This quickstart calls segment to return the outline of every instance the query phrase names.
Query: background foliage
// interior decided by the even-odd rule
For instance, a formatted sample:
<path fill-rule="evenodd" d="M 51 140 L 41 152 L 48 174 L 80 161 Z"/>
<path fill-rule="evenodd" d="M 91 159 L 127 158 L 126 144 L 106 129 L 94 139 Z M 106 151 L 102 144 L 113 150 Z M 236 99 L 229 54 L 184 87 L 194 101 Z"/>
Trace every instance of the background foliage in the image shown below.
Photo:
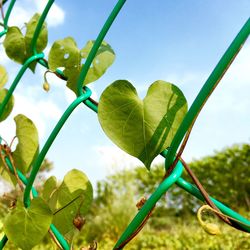
<path fill-rule="evenodd" d="M 212 236 L 205 233 L 199 225 L 195 214 L 201 203 L 176 186 L 173 186 L 159 202 L 143 231 L 125 248 L 131 250 L 162 249 L 250 249 L 250 238 L 249 234 L 243 233 L 231 228 L 226 225 L 222 225 L 214 216 L 210 217 L 214 222 L 219 224 L 222 231 L 222 235 Z M 164 173 L 164 167 L 160 165 L 153 167 L 150 172 L 143 167 L 139 167 L 129 170 L 120 171 L 104 180 L 97 183 L 95 199 L 92 205 L 91 212 L 86 217 L 86 222 L 82 231 L 78 233 L 73 242 L 77 250 L 81 246 L 86 246 L 95 240 L 98 242 L 98 249 L 107 250 L 112 248 L 115 242 L 123 231 L 137 210 L 135 205 L 140 198 L 149 196 L 161 180 Z M 190 163 L 192 169 L 207 189 L 210 194 L 224 202 L 237 211 L 249 218 L 249 205 L 250 189 L 249 185 L 250 177 L 250 145 L 246 144 L 234 145 L 214 154 L 213 156 L 208 156 Z M 53 249 L 51 241 L 47 236 L 43 243 L 33 249 Z M 0 210 L 2 219 L 5 215 L 9 206 L 8 202 L 4 200 Z M 44 170 L 51 170 L 51 164 L 47 159 L 44 163 Z M 16 249 L 9 242 L 6 249 Z M 14 194 L 9 194 L 9 196 L 14 196 Z"/>

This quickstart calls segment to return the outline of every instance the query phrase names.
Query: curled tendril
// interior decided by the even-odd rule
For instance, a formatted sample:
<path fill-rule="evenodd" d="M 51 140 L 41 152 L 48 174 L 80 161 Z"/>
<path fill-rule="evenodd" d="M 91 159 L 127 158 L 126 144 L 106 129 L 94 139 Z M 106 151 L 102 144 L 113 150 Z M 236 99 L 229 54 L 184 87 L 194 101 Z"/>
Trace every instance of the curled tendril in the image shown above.
<path fill-rule="evenodd" d="M 211 235 L 216 235 L 221 234 L 221 231 L 218 225 L 214 223 L 204 221 L 202 218 L 202 213 L 205 211 L 212 211 L 214 213 L 215 210 L 208 205 L 202 205 L 204 206 L 200 207 L 197 213 L 197 217 L 199 222 L 201 226 L 204 230 L 207 233 Z"/>

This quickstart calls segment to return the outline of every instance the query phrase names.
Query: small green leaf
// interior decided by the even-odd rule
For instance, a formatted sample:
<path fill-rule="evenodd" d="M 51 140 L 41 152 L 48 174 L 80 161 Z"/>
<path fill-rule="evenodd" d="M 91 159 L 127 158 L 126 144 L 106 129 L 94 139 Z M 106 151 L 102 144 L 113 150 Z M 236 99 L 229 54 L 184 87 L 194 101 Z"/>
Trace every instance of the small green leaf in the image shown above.
<path fill-rule="evenodd" d="M 44 194 L 47 198 L 49 193 L 50 198 L 48 202 L 50 207 L 54 214 L 53 223 L 59 230 L 63 235 L 67 235 L 75 229 L 73 222 L 74 218 L 78 215 L 85 215 L 89 209 L 93 199 L 93 191 L 92 186 L 87 177 L 84 173 L 78 170 L 74 169 L 67 173 L 61 185 L 51 192 L 51 187 L 48 193 L 46 190 L 46 194 Z M 50 180 L 48 186 L 52 187 L 54 185 L 53 180 Z"/>
<path fill-rule="evenodd" d="M 48 60 L 49 68 L 53 71 L 54 71 L 58 68 L 63 67 L 64 69 L 63 74 L 68 78 L 67 83 L 67 84 L 73 91 L 77 91 L 70 87 L 71 85 L 76 86 L 76 82 L 80 72 L 81 61 L 80 52 L 75 41 L 72 37 L 67 37 L 61 40 L 55 41 L 49 53 Z"/>
<path fill-rule="evenodd" d="M 54 72 L 57 68 L 62 67 L 73 68 L 80 65 L 80 53 L 76 43 L 72 37 L 67 37 L 63 39 L 55 41 L 49 53 L 48 61 L 49 67 Z"/>
<path fill-rule="evenodd" d="M 1 64 L 0 67 L 0 89 L 3 88 L 6 83 L 7 83 L 8 79 L 8 75 L 6 70 Z"/>
<path fill-rule="evenodd" d="M 43 186 L 43 189 L 42 196 L 45 201 L 49 201 L 49 200 L 51 197 L 52 192 L 57 188 L 57 180 L 55 176 L 51 176 L 51 177 L 47 179 Z"/>
<path fill-rule="evenodd" d="M 4 168 L 3 163 L 1 159 L 0 160 L 0 179 L 2 179 L 11 185 L 11 187 L 15 188 L 17 183 L 16 178 L 13 174 L 10 174 L 10 173 L 6 171 L 5 166 Z"/>
<path fill-rule="evenodd" d="M 100 46 L 94 59 L 92 65 L 89 70 L 85 80 L 84 85 L 88 84 L 100 78 L 112 64 L 113 63 L 115 58 L 115 54 L 113 50 L 110 45 L 105 42 L 102 42 L 101 46 Z M 86 45 L 81 51 L 81 57 L 86 59 L 88 55 L 93 46 L 95 41 L 88 41 Z"/>
<path fill-rule="evenodd" d="M 115 58 L 115 54 L 110 45 L 103 41 L 97 52 L 96 56 L 95 56 L 91 66 L 89 69 L 83 85 L 86 85 L 100 78 L 112 64 Z M 78 67 L 71 69 L 70 69 L 66 67 L 64 72 L 66 76 L 68 76 L 67 86 L 76 93 L 77 93 L 77 83 L 81 70 L 84 65 L 85 64 L 83 64 Z M 86 59 L 95 41 L 88 41 L 86 45 L 80 52 L 81 59 Z"/>
<path fill-rule="evenodd" d="M 24 63 L 26 56 L 26 49 L 25 40 L 23 35 L 18 27 L 14 26 L 13 27 L 9 27 L 5 39 L 3 43 L 7 56 L 11 59 L 21 64 Z"/>
<path fill-rule="evenodd" d="M 89 41 L 84 48 L 80 51 L 78 48 L 76 43 L 72 37 L 67 37 L 67 38 L 54 42 L 54 43 L 50 51 L 48 60 L 49 68 L 53 71 L 60 67 L 64 68 L 63 72 L 67 79 L 67 86 L 73 91 L 77 94 L 77 82 L 82 68 L 84 64 L 80 63 L 82 59 L 86 59 L 95 41 Z M 102 43 L 93 61 L 92 65 L 89 70 L 85 80 L 85 85 L 96 80 L 102 76 L 106 71 L 109 66 L 113 63 L 115 56 L 114 52 L 110 46 L 106 42 L 102 42 Z"/>
<path fill-rule="evenodd" d="M 27 54 L 27 58 L 33 55 L 33 51 L 31 49 L 31 42 L 39 20 L 41 15 L 37 13 L 36 13 L 26 25 L 26 33 L 24 38 L 25 40 L 26 50 Z M 42 52 L 46 47 L 47 46 L 48 38 L 48 32 L 46 23 L 43 23 L 42 27 L 37 40 L 36 45 L 36 49 L 38 53 Z M 35 70 L 36 62 L 34 62 L 30 64 L 29 68 L 33 71 Z"/>
<path fill-rule="evenodd" d="M 4 231 L 10 241 L 14 243 L 18 247 L 22 249 L 27 250 L 38 244 L 44 237 L 47 233 L 51 224 L 53 215 L 49 208 L 41 198 L 33 199 L 29 208 L 24 207 L 21 202 L 17 202 L 17 207 L 10 212 L 5 219 L 4 224 Z"/>
<path fill-rule="evenodd" d="M 16 135 L 18 139 L 18 143 L 16 147 L 16 149 L 13 153 L 13 157 L 15 164 L 15 165 L 22 173 L 26 173 L 29 169 L 31 164 L 39 149 L 38 134 L 37 128 L 36 128 L 34 124 L 30 119 L 25 116 L 21 114 L 18 114 L 14 119 L 16 123 Z"/>
<path fill-rule="evenodd" d="M 125 80 L 118 80 L 105 89 L 101 96 L 98 108 L 98 115 L 99 121 L 104 131 L 111 140 L 123 150 L 141 160 L 149 170 L 152 161 L 157 155 L 169 146 L 175 134 L 187 111 L 187 102 L 182 92 L 173 84 L 162 81 L 155 81 L 149 88 L 147 94 L 144 100 L 139 99 L 136 90 L 131 83 Z"/>
<path fill-rule="evenodd" d="M 0 118 L 0 122 L 1 122 L 7 118 L 10 114 L 13 108 L 14 104 L 14 98 L 12 94 L 11 96 L 3 112 L 3 113 Z M 0 89 L 0 103 L 3 102 L 4 99 L 7 94 L 8 90 L 6 89 Z"/>

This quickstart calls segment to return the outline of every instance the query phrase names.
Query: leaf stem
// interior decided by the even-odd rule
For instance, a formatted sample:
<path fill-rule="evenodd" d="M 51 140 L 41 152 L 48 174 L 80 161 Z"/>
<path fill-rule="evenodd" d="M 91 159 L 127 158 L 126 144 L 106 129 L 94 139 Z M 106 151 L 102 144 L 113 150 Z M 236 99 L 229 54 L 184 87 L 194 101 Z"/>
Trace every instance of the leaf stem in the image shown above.
<path fill-rule="evenodd" d="M 64 250 L 63 249 L 59 242 L 55 236 L 51 229 L 48 230 L 48 231 L 52 239 L 57 246 L 60 250 Z"/>
<path fill-rule="evenodd" d="M 3 0 L 0 0 L 0 6 L 1 12 L 2 20 L 4 20 L 5 16 L 4 17 L 3 4 Z"/>

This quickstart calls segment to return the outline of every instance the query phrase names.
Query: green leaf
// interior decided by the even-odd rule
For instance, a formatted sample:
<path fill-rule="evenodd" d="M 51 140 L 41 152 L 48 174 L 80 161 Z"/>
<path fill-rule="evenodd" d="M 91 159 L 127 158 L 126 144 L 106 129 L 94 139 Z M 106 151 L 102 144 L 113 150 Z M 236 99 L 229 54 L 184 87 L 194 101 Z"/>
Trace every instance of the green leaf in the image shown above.
<path fill-rule="evenodd" d="M 60 186 L 51 192 L 51 188 L 54 184 L 51 179 L 47 185 L 51 187 L 46 190 L 50 189 L 44 196 L 48 197 L 47 193 L 50 193 L 50 198 L 48 201 L 50 207 L 54 214 L 53 223 L 59 230 L 63 235 L 67 235 L 75 229 L 75 227 L 73 224 L 73 219 L 78 215 L 85 215 L 89 209 L 93 199 L 93 191 L 92 186 L 87 177 L 84 173 L 78 170 L 74 169 L 69 172 L 65 176 L 63 181 Z"/>
<path fill-rule="evenodd" d="M 16 123 L 16 135 L 18 139 L 18 143 L 16 147 L 16 149 L 13 153 L 13 157 L 15 164 L 15 165 L 22 173 L 26 173 L 29 169 L 31 164 L 39 149 L 38 134 L 37 128 L 36 128 L 34 124 L 30 119 L 25 116 L 21 114 L 18 114 L 14 119 Z"/>
<path fill-rule="evenodd" d="M 24 63 L 26 56 L 26 49 L 25 40 L 23 35 L 18 27 L 14 26 L 8 28 L 8 31 L 5 38 L 3 43 L 5 50 L 6 53 L 9 58 L 19 63 Z"/>
<path fill-rule="evenodd" d="M 77 93 L 77 83 L 81 70 L 80 65 L 79 67 L 71 68 L 65 68 L 64 73 L 67 77 L 68 78 L 67 81 L 67 87 L 72 90 L 76 95 Z"/>
<path fill-rule="evenodd" d="M 58 68 L 63 67 L 64 69 L 63 73 L 68 79 L 66 84 L 73 85 L 71 84 L 76 85 L 76 81 L 80 72 L 81 61 L 80 52 L 75 41 L 72 37 L 67 37 L 63 39 L 55 41 L 49 53 L 48 60 L 49 68 L 54 71 Z M 71 87 L 70 88 L 74 91 Z"/>
<path fill-rule="evenodd" d="M 3 112 L 3 113 L 0 118 L 0 122 L 1 122 L 7 118 L 10 114 L 13 108 L 14 104 L 14 98 L 12 94 L 11 96 Z M 8 90 L 6 89 L 0 89 L 0 103 L 3 102 L 4 99 L 7 94 Z"/>
<path fill-rule="evenodd" d="M 115 54 L 113 50 L 110 45 L 105 42 L 102 42 L 101 46 L 99 48 L 91 66 L 85 79 L 84 84 L 85 85 L 97 80 L 98 79 L 106 72 L 107 68 L 111 66 L 114 61 L 115 57 Z M 86 59 L 88 55 L 93 46 L 95 41 L 91 40 L 93 41 L 88 41 L 86 45 L 81 51 L 81 57 Z"/>
<path fill-rule="evenodd" d="M 95 41 L 88 41 L 85 47 L 80 51 L 78 48 L 76 43 L 72 37 L 67 37 L 67 38 L 54 42 L 49 54 L 48 60 L 49 68 L 52 70 L 62 67 L 64 68 L 63 72 L 67 79 L 67 86 L 73 91 L 77 94 L 77 82 L 83 65 L 81 62 L 82 59 L 86 59 Z M 86 77 L 84 85 L 85 85 L 98 79 L 104 74 L 109 66 L 113 63 L 115 56 L 114 52 L 111 47 L 106 42 L 102 42 L 102 43 L 95 57 Z"/>
<path fill-rule="evenodd" d="M 49 53 L 48 60 L 49 68 L 54 71 L 58 68 L 60 67 L 75 68 L 75 67 L 80 65 L 80 53 L 76 43 L 72 37 L 67 37 L 63 39 L 55 41 Z"/>
<path fill-rule="evenodd" d="M 0 222 L 0 239 L 1 237 L 1 240 L 4 235 L 3 228 L 3 224 L 1 220 Z"/>
<path fill-rule="evenodd" d="M 6 171 L 5 166 L 4 168 L 3 163 L 1 159 L 0 160 L 0 181 L 1 179 L 3 180 L 10 184 L 13 189 L 15 188 L 17 183 L 16 178 L 13 174 L 10 174 L 10 173 Z"/>
<path fill-rule="evenodd" d="M 98 108 L 98 115 L 99 121 L 104 131 L 111 140 L 118 146 L 125 151 L 141 160 L 148 169 L 150 169 L 151 161 L 161 152 L 169 146 L 175 134 L 187 111 L 187 102 L 182 92 L 174 85 L 170 83 L 162 81 L 155 81 L 149 88 L 147 94 L 144 100 L 139 99 L 136 90 L 131 83 L 125 80 L 118 80 L 105 89 L 101 96 Z"/>
<path fill-rule="evenodd" d="M 31 49 L 31 42 L 33 38 L 34 33 L 41 15 L 37 13 L 36 13 L 26 25 L 26 33 L 24 38 L 25 40 L 26 50 L 27 54 L 27 58 L 33 55 L 33 51 Z M 36 49 L 38 53 L 42 52 L 46 47 L 47 46 L 48 38 L 48 32 L 46 23 L 43 23 L 42 27 L 37 40 L 36 45 Z M 36 62 L 34 62 L 29 66 L 32 71 L 34 71 L 35 70 Z"/>
<path fill-rule="evenodd" d="M 0 67 L 0 89 L 3 88 L 6 83 L 7 83 L 8 79 L 8 75 L 6 70 L 1 64 Z"/>
<path fill-rule="evenodd" d="M 26 25 L 26 32 L 25 39 L 27 51 L 30 51 L 31 49 L 30 47 L 33 36 L 38 23 L 41 15 L 38 13 L 36 13 Z M 36 45 L 36 49 L 38 53 L 42 52 L 46 47 L 48 42 L 48 32 L 46 23 L 44 22 L 43 24 L 37 40 Z"/>
<path fill-rule="evenodd" d="M 44 237 L 47 233 L 51 224 L 53 215 L 49 208 L 41 198 L 33 199 L 29 208 L 25 208 L 20 202 L 17 203 L 17 207 L 9 213 L 5 219 L 4 224 L 4 231 L 10 241 L 14 243 L 18 247 L 22 249 L 27 250 L 38 244 Z"/>
<path fill-rule="evenodd" d="M 26 32 L 25 37 L 17 26 L 9 27 L 3 45 L 4 43 L 5 51 L 9 58 L 19 63 L 23 64 L 25 61 L 27 59 L 33 55 L 33 52 L 31 48 L 31 42 L 33 38 L 34 34 L 36 28 L 40 18 L 40 14 L 36 13 L 30 20 L 26 25 Z M 38 53 L 42 52 L 45 48 L 47 46 L 48 38 L 48 32 L 46 23 L 42 23 L 42 27 L 36 42 L 36 49 Z M 30 69 L 34 72 L 37 62 L 32 62 L 29 66 Z"/>

